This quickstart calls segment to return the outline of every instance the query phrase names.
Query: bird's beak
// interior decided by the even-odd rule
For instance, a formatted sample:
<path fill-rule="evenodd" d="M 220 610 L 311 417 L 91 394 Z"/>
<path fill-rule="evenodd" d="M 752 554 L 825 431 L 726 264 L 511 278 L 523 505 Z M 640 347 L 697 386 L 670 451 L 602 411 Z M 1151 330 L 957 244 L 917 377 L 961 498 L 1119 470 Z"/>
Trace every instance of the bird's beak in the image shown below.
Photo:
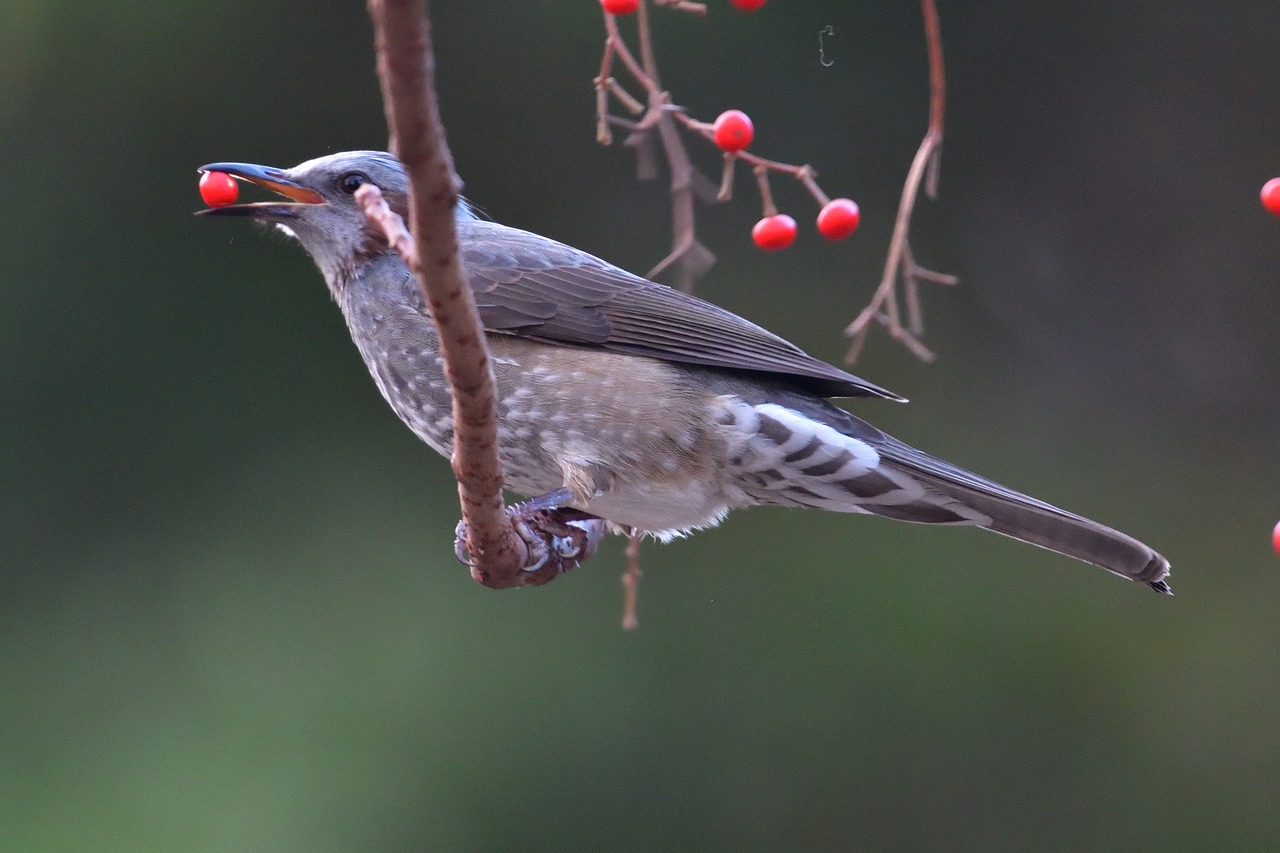
<path fill-rule="evenodd" d="M 266 188 L 291 200 L 290 202 L 260 202 L 214 207 L 197 211 L 197 215 L 243 216 L 274 221 L 294 218 L 298 207 L 302 205 L 325 204 L 323 195 L 286 177 L 282 170 L 276 168 L 244 163 L 222 162 L 204 165 L 198 169 L 198 173 L 223 172 L 240 180 Z"/>

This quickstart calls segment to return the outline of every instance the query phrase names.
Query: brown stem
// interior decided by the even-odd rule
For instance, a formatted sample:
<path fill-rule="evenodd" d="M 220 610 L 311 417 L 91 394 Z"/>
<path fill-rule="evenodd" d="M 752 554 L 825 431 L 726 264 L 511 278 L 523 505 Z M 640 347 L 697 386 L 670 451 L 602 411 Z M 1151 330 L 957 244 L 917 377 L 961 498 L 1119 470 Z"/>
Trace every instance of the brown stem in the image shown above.
<path fill-rule="evenodd" d="M 606 78 L 614 56 L 621 60 L 628 71 L 645 90 L 652 91 L 659 89 L 658 83 L 650 76 L 636 59 L 622 38 L 615 17 L 605 12 L 604 16 L 606 31 L 606 51 L 611 55 L 607 55 L 602 65 L 601 76 Z"/>
<path fill-rule="evenodd" d="M 734 167 L 737 158 L 733 152 L 726 152 L 723 156 L 723 165 L 721 181 L 716 197 L 716 201 L 724 202 L 731 199 L 734 175 Z"/>
<path fill-rule="evenodd" d="M 776 205 L 773 199 L 768 178 L 769 171 L 766 166 L 757 165 L 754 170 L 762 205 L 762 217 L 774 216 L 778 213 Z"/>
<path fill-rule="evenodd" d="M 655 89 L 660 88 L 661 84 L 655 56 L 653 50 L 648 11 L 648 3 L 641 0 L 637 13 L 637 20 L 638 38 L 640 45 L 641 58 L 645 72 Z"/>
<path fill-rule="evenodd" d="M 685 261 L 691 256 L 687 253 L 696 243 L 695 203 L 693 189 L 693 166 L 686 149 L 669 112 L 660 111 L 657 129 L 671 173 L 670 189 L 673 227 L 672 232 L 673 254 L 679 253 L 675 266 L 674 285 L 684 292 L 691 291 L 697 274 L 693 265 Z"/>
<path fill-rule="evenodd" d="M 602 77 L 594 80 L 596 92 L 597 136 L 597 142 L 604 145 L 611 144 L 613 137 L 607 120 L 608 98 L 607 85 Z"/>
<path fill-rule="evenodd" d="M 622 626 L 623 630 L 635 630 L 638 626 L 637 604 L 638 598 L 638 587 L 642 573 L 640 567 L 640 554 L 641 534 L 633 528 L 629 533 L 629 540 L 626 550 L 627 568 L 622 576 L 621 581 L 624 588 L 624 604 Z"/>
<path fill-rule="evenodd" d="M 816 182 L 816 172 L 807 166 L 803 166 L 796 175 L 796 177 L 816 201 L 820 205 L 825 205 L 831 200 Z"/>
<path fill-rule="evenodd" d="M 929 129 L 937 134 L 940 143 L 944 125 L 946 84 L 940 30 L 940 22 L 934 0 L 922 0 L 922 7 L 930 72 L 930 95 Z"/>
<path fill-rule="evenodd" d="M 700 16 L 706 16 L 707 12 L 707 8 L 705 4 L 700 2 L 692 2 L 692 0 L 655 0 L 656 5 L 670 7 L 678 11 L 686 12 Z"/>
<path fill-rule="evenodd" d="M 438 330 L 445 371 L 453 396 L 454 452 L 451 465 L 457 478 L 463 517 L 469 529 L 473 578 L 494 587 L 519 585 L 529 549 L 511 526 L 502 498 L 503 474 L 498 452 L 494 383 L 483 330 L 461 263 L 455 218 L 460 186 L 446 142 L 434 85 L 434 68 L 427 0 L 367 0 L 374 27 L 378 72 L 393 151 L 400 159 L 410 180 L 410 230 L 416 237 L 417 281 Z"/>
<path fill-rule="evenodd" d="M 753 166 L 762 166 L 772 171 L 776 171 L 798 178 L 802 172 L 808 172 L 811 176 L 816 175 L 811 166 L 790 164 L 768 159 L 755 154 L 746 148 L 735 152 L 736 156 Z M 681 107 L 669 105 L 665 108 L 674 114 L 674 118 L 690 130 L 714 144 L 714 124 L 701 121 L 692 117 Z"/>
<path fill-rule="evenodd" d="M 647 4 L 641 2 L 637 17 L 641 58 L 638 62 L 622 38 L 615 17 L 606 14 L 606 54 L 601 67 L 601 77 L 607 78 L 613 58 L 618 58 L 648 94 L 648 110 L 637 126 L 638 133 L 656 129 L 671 172 L 672 252 L 650 271 L 650 277 L 674 268 L 674 285 L 687 292 L 691 290 L 695 279 L 714 263 L 714 256 L 697 242 L 694 197 L 695 171 L 683 142 L 673 122 L 669 95 L 661 90 L 659 73 L 653 51 Z"/>
<path fill-rule="evenodd" d="M 911 218 L 923 181 L 930 198 L 935 196 L 943 131 L 945 104 L 945 79 L 939 21 L 934 0 L 921 0 L 930 72 L 930 101 L 928 129 L 916 153 L 906 177 L 881 280 L 870 302 L 844 331 L 851 343 L 845 357 L 845 363 L 852 363 L 861 352 L 870 323 L 875 320 L 885 327 L 891 336 L 903 344 L 924 362 L 933 361 L 934 355 L 918 338 L 923 332 L 923 319 L 917 290 L 921 280 L 954 285 L 955 278 L 926 271 L 916 265 L 910 254 L 909 235 Z M 903 284 L 909 326 L 901 325 L 897 287 L 900 280 Z"/>
<path fill-rule="evenodd" d="M 610 78 L 606 81 L 610 92 L 627 109 L 635 115 L 641 115 L 645 110 L 645 105 L 630 95 L 614 78 Z"/>

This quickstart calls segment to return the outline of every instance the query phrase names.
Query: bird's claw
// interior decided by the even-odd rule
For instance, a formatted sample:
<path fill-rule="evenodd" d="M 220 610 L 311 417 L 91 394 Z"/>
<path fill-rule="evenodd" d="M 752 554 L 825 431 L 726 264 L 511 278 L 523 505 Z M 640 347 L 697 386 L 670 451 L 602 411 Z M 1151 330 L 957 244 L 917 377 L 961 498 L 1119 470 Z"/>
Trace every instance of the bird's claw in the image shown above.
<path fill-rule="evenodd" d="M 514 530 L 528 548 L 528 561 L 522 569 L 520 585 L 541 585 L 578 566 L 594 555 L 606 532 L 605 521 L 577 509 L 566 507 L 544 508 L 535 501 L 508 507 L 507 512 Z M 459 521 L 455 531 L 455 553 L 461 562 L 471 565 L 468 532 L 465 521 Z"/>

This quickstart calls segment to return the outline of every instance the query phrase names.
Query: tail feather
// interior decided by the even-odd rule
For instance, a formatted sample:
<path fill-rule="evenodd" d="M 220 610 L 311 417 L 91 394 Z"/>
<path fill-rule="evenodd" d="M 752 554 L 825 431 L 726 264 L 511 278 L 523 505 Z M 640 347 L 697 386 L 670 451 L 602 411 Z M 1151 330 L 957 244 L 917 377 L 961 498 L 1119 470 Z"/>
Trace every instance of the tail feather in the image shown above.
<path fill-rule="evenodd" d="M 869 513 L 916 523 L 977 526 L 1087 562 L 1170 595 L 1168 561 L 1148 546 L 1121 532 L 1013 490 L 902 443 L 839 408 L 813 398 L 775 391 L 768 403 L 731 398 L 724 417 L 748 440 L 736 460 L 738 478 L 755 503 L 812 507 L 836 511 Z"/>
<path fill-rule="evenodd" d="M 930 488 L 988 516 L 991 520 L 985 527 L 995 532 L 1099 566 L 1118 575 L 1144 583 L 1163 593 L 1171 592 L 1165 579 L 1169 572 L 1169 562 L 1148 546 L 1117 530 L 1029 497 L 914 451 L 910 461 L 900 461 L 895 454 L 882 452 L 882 460 L 901 467 Z M 920 465 L 932 461 L 935 465 Z"/>
<path fill-rule="evenodd" d="M 1172 594 L 1166 579 L 1170 566 L 1165 558 L 1138 540 L 1114 529 L 1013 490 L 919 451 L 886 435 L 876 446 L 882 464 L 906 474 L 927 488 L 989 518 L 989 523 L 979 525 L 995 532 L 1099 566 L 1120 576 L 1147 584 L 1157 591 Z M 863 506 L 877 513 L 875 506 Z"/>

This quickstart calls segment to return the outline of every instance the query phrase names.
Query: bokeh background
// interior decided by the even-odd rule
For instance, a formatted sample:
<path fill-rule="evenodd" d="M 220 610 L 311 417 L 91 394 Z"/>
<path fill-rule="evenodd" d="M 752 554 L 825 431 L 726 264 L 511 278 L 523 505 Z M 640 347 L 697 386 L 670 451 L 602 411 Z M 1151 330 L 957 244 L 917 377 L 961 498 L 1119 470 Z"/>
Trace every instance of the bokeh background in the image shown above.
<path fill-rule="evenodd" d="M 991 535 L 816 513 L 753 510 L 689 541 L 645 549 L 639 632 L 619 631 L 621 543 L 548 588 L 498 593 L 475 586 L 451 555 L 457 501 L 447 465 L 404 430 L 376 394 L 310 261 L 284 238 L 242 222 L 197 220 L 196 166 L 219 159 L 286 165 L 324 153 L 386 144 L 363 5 L 275 0 L 68 3 L 0 3 L 0 675 L 0 848 L 8 850 L 212 850 L 1274 849 L 1280 842 L 1280 564 L 1268 541 L 1279 511 L 1280 221 L 1258 206 L 1257 188 L 1280 170 L 1280 15 L 1274 3 L 940 3 L 951 88 L 940 201 L 920 207 L 914 244 L 921 262 L 962 276 L 961 288 L 926 293 L 932 366 L 875 336 L 858 372 L 914 399 L 910 406 L 859 403 L 858 413 L 932 452 L 1145 538 L 1173 560 L 1175 599 L 1163 598 L 1086 566 Z M 926 69 L 917 3 L 773 2 L 752 16 L 713 0 L 708 18 L 656 12 L 657 51 L 674 98 L 705 119 L 732 105 L 756 118 L 758 152 L 818 167 L 825 188 L 861 202 L 865 225 L 845 244 L 826 244 L 807 225 L 815 211 L 797 186 L 774 182 L 780 201 L 804 226 L 794 249 L 765 257 L 748 240 L 759 206 L 744 174 L 735 203 L 702 212 L 702 233 L 721 261 L 699 292 L 835 361 L 843 329 L 877 282 L 902 178 L 925 126 Z M 444 117 L 467 192 L 496 219 L 560 238 L 642 272 L 666 252 L 669 222 L 663 185 L 636 183 L 631 152 L 594 144 L 592 84 L 602 40 L 596 2 L 468 0 L 435 9 Z M 693 148 L 714 173 L 715 152 Z"/>

